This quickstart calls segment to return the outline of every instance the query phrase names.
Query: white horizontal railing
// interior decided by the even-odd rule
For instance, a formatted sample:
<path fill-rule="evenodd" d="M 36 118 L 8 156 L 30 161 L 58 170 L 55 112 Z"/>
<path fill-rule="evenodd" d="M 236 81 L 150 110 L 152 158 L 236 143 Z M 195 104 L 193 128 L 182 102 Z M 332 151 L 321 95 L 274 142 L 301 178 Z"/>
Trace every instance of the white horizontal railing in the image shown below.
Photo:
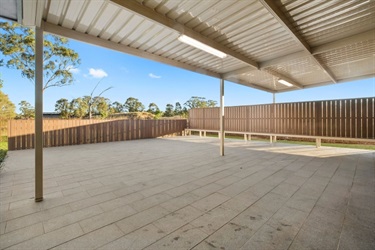
<path fill-rule="evenodd" d="M 225 138 L 225 134 L 241 134 L 244 136 L 244 140 L 247 141 L 251 141 L 251 136 L 253 135 L 268 136 L 270 137 L 270 142 L 271 144 L 277 141 L 277 137 L 289 137 L 298 138 L 315 139 L 317 148 L 321 147 L 321 141 L 322 139 L 331 140 L 342 140 L 349 141 L 364 142 L 368 142 L 375 143 L 375 139 L 371 139 L 349 138 L 336 137 L 316 136 L 303 135 L 283 134 L 270 133 L 248 132 L 230 131 L 226 131 L 224 132 L 224 136 Z M 185 130 L 185 135 L 191 135 L 191 132 L 199 132 L 199 136 L 202 137 L 202 136 L 206 137 L 206 132 L 213 133 L 217 133 L 219 138 L 220 138 L 220 132 L 219 130 L 215 130 L 195 129 L 188 128 L 186 129 Z"/>

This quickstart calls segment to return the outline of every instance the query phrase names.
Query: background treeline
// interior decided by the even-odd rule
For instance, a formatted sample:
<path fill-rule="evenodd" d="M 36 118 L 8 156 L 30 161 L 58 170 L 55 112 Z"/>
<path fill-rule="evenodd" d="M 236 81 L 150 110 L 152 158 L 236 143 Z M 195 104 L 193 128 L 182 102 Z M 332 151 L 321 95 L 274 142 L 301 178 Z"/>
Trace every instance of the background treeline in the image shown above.
<path fill-rule="evenodd" d="M 213 100 L 206 100 L 206 98 L 202 97 L 193 96 L 182 105 L 178 101 L 174 104 L 167 104 L 163 112 L 156 103 L 150 103 L 147 107 L 140 101 L 136 98 L 132 97 L 127 98 L 124 103 L 117 101 L 112 102 L 111 100 L 105 97 L 99 96 L 94 97 L 90 96 L 82 96 L 84 97 L 75 98 L 71 100 L 64 98 L 57 100 L 55 106 L 55 111 L 59 114 L 62 119 L 78 118 L 79 119 L 104 118 L 124 117 L 135 118 L 133 117 L 152 119 L 157 119 L 163 117 L 187 117 L 188 110 L 192 108 L 215 107 L 217 106 L 217 102 Z M 33 106 L 26 101 L 21 101 L 19 104 L 19 113 L 14 117 L 17 119 L 33 119 L 35 116 L 35 110 Z"/>
<path fill-rule="evenodd" d="M 131 113 L 140 113 L 140 112 L 152 114 L 152 116 L 145 115 L 149 118 L 172 117 L 178 116 L 179 117 L 186 117 L 189 109 L 203 107 L 215 107 L 218 102 L 211 100 L 206 100 L 206 98 L 202 97 L 193 96 L 182 105 L 179 101 L 174 104 L 167 104 L 163 112 L 157 104 L 153 102 L 146 106 L 138 99 L 133 97 L 127 98 L 125 102 L 114 101 L 114 102 L 107 98 L 100 96 L 93 97 L 89 96 L 85 96 L 70 100 L 70 101 L 64 98 L 57 100 L 55 106 L 55 111 L 59 113 L 61 118 L 65 119 L 72 118 L 90 118 L 94 117 L 99 118 L 117 117 L 123 114 L 125 115 Z"/>

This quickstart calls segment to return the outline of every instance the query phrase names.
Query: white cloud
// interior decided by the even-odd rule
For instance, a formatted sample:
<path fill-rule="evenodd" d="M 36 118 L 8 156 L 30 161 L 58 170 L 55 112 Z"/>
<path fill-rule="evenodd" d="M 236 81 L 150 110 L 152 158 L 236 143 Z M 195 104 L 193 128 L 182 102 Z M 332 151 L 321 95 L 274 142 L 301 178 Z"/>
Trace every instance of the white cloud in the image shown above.
<path fill-rule="evenodd" d="M 100 69 L 96 69 L 90 68 L 89 71 L 89 75 L 95 78 L 100 78 L 107 77 L 108 75 L 104 70 Z"/>
<path fill-rule="evenodd" d="M 152 78 L 158 79 L 162 77 L 160 76 L 154 75 L 153 73 L 149 73 L 149 77 Z"/>
<path fill-rule="evenodd" d="M 67 70 L 74 74 L 77 74 L 81 71 L 77 68 L 74 68 L 73 66 L 69 66 L 68 65 Z"/>

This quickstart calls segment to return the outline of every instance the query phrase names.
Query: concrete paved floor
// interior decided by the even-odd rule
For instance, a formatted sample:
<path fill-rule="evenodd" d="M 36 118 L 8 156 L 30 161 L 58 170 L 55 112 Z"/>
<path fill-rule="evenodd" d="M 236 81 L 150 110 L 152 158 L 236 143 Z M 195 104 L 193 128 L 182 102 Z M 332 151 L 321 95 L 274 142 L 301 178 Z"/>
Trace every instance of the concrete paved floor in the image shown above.
<path fill-rule="evenodd" d="M 156 139 L 52 148 L 45 149 L 45 200 L 40 203 L 33 202 L 34 173 L 33 150 L 10 152 L 0 176 L 1 207 L 0 228 L 0 249 L 227 249 L 375 249 L 375 151 L 328 148 L 317 149 L 313 147 L 278 143 L 272 146 L 264 142 L 250 142 L 227 140 L 226 157 L 219 157 L 218 139 L 193 137 L 178 137 L 166 139 Z"/>

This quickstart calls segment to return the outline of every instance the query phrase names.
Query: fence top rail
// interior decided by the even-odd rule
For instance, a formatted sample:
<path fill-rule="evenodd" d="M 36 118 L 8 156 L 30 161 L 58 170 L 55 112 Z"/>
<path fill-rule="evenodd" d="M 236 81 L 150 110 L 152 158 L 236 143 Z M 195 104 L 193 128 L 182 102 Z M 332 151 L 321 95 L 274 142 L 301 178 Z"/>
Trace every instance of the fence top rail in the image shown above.
<path fill-rule="evenodd" d="M 303 104 L 312 103 L 317 103 L 335 101 L 344 101 L 357 100 L 370 99 L 375 100 L 375 98 L 373 97 L 359 97 L 361 98 L 357 98 L 339 99 L 331 99 L 307 101 L 289 102 L 283 102 L 269 103 L 259 104 L 247 105 L 229 106 L 225 106 L 225 108 L 235 108 L 244 107 L 242 108 L 248 107 L 263 106 L 285 104 L 294 104 L 305 103 Z M 190 110 L 216 109 L 219 109 L 219 107 L 206 107 L 204 108 L 194 108 Z"/>

